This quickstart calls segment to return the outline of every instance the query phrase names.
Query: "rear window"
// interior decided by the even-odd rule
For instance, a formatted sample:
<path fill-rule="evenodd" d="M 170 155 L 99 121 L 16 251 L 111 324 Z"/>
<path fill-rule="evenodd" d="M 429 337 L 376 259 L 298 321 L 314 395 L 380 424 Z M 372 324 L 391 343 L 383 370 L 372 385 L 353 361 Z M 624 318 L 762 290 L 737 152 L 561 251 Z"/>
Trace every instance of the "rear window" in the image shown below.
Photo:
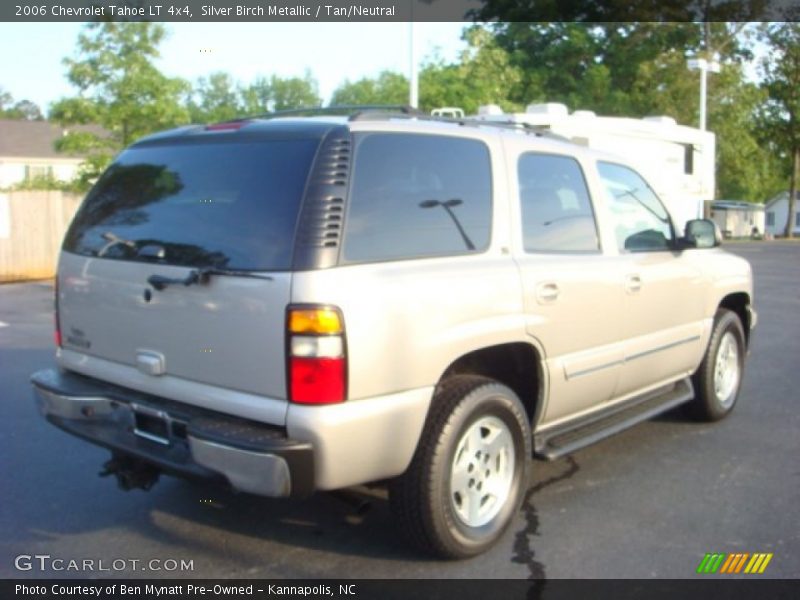
<path fill-rule="evenodd" d="M 350 201 L 346 218 L 343 254 L 344 262 L 362 262 L 470 253 L 485 250 L 489 245 L 491 221 L 491 174 L 488 148 L 481 141 L 445 136 L 384 133 L 362 134 L 356 138 L 355 160 Z"/>
<path fill-rule="evenodd" d="M 146 260 L 138 253 L 144 246 L 153 245 L 164 249 L 163 263 L 186 266 L 213 266 L 244 270 L 288 270 L 291 266 L 295 227 L 307 177 L 319 139 L 293 139 L 250 142 L 216 142 L 136 147 L 125 151 L 101 178 L 85 200 L 65 238 L 64 249 L 82 255 L 125 260 Z"/>

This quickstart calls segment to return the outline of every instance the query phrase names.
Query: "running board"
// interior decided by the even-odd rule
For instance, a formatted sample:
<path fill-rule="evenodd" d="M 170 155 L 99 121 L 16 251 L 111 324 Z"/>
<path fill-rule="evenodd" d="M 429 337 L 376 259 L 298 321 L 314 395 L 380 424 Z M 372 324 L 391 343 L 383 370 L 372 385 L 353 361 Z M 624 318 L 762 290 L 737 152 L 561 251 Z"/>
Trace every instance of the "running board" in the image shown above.
<path fill-rule="evenodd" d="M 641 396 L 622 405 L 589 416 L 534 435 L 534 455 L 551 460 L 559 458 L 624 430 L 692 399 L 694 395 L 691 379 L 687 378 L 669 386 Z"/>

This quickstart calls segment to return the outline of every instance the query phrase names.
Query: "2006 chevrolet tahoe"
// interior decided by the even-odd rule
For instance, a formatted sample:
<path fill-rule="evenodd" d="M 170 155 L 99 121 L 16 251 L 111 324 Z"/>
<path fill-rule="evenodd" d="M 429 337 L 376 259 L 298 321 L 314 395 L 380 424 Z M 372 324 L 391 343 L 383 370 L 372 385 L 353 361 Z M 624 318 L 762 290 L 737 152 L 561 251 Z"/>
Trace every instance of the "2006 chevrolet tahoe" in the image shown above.
<path fill-rule="evenodd" d="M 750 265 L 718 248 L 720 235 L 709 220 L 675 224 L 650 186 L 626 161 L 535 132 L 471 122 L 365 112 L 346 118 L 257 118 L 173 130 L 145 138 L 121 153 L 88 195 L 64 239 L 57 276 L 56 307 L 57 368 L 38 372 L 32 378 L 41 411 L 53 425 L 113 452 L 107 467 L 125 487 L 149 487 L 159 472 L 218 480 L 237 490 L 268 496 L 288 496 L 388 480 L 391 502 L 404 529 L 418 545 L 441 556 L 462 557 L 483 552 L 503 534 L 522 502 L 531 455 L 555 458 L 684 402 L 703 419 L 721 419 L 733 409 L 740 387 L 750 333 L 755 324 Z"/>

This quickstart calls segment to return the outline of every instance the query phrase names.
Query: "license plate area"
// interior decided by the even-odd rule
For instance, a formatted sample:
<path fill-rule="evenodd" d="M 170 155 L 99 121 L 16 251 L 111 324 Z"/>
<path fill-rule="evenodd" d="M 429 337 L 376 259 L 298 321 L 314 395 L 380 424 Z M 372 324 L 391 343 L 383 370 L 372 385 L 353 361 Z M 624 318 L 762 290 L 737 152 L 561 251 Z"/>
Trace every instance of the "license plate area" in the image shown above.
<path fill-rule="evenodd" d="M 140 437 L 156 443 L 169 446 L 170 444 L 170 436 L 171 420 L 169 416 L 166 412 L 152 409 L 140 405 L 132 404 L 131 406 L 134 418 L 134 424 L 133 433 Z"/>

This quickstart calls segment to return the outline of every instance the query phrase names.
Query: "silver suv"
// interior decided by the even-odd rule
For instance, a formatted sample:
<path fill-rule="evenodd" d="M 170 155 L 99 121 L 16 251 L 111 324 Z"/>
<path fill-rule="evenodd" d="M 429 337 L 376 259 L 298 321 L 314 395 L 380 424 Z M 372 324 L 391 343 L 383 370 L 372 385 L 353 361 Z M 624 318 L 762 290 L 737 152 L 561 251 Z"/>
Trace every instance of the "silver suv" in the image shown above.
<path fill-rule="evenodd" d="M 64 239 L 56 283 L 56 368 L 32 375 L 40 410 L 53 425 L 112 452 L 106 468 L 124 488 L 150 488 L 160 473 L 216 480 L 240 491 L 276 498 L 386 481 L 402 529 L 421 547 L 446 558 L 482 553 L 502 535 L 521 505 L 532 457 L 556 458 L 684 402 L 700 419 L 717 420 L 730 413 L 737 399 L 754 315 L 750 265 L 718 249 L 719 234 L 711 221 L 689 221 L 682 236 L 649 185 L 623 158 L 595 152 L 535 131 L 482 123 L 365 111 L 348 117 L 256 118 L 174 130 L 143 139 L 121 153 L 88 195 Z"/>

